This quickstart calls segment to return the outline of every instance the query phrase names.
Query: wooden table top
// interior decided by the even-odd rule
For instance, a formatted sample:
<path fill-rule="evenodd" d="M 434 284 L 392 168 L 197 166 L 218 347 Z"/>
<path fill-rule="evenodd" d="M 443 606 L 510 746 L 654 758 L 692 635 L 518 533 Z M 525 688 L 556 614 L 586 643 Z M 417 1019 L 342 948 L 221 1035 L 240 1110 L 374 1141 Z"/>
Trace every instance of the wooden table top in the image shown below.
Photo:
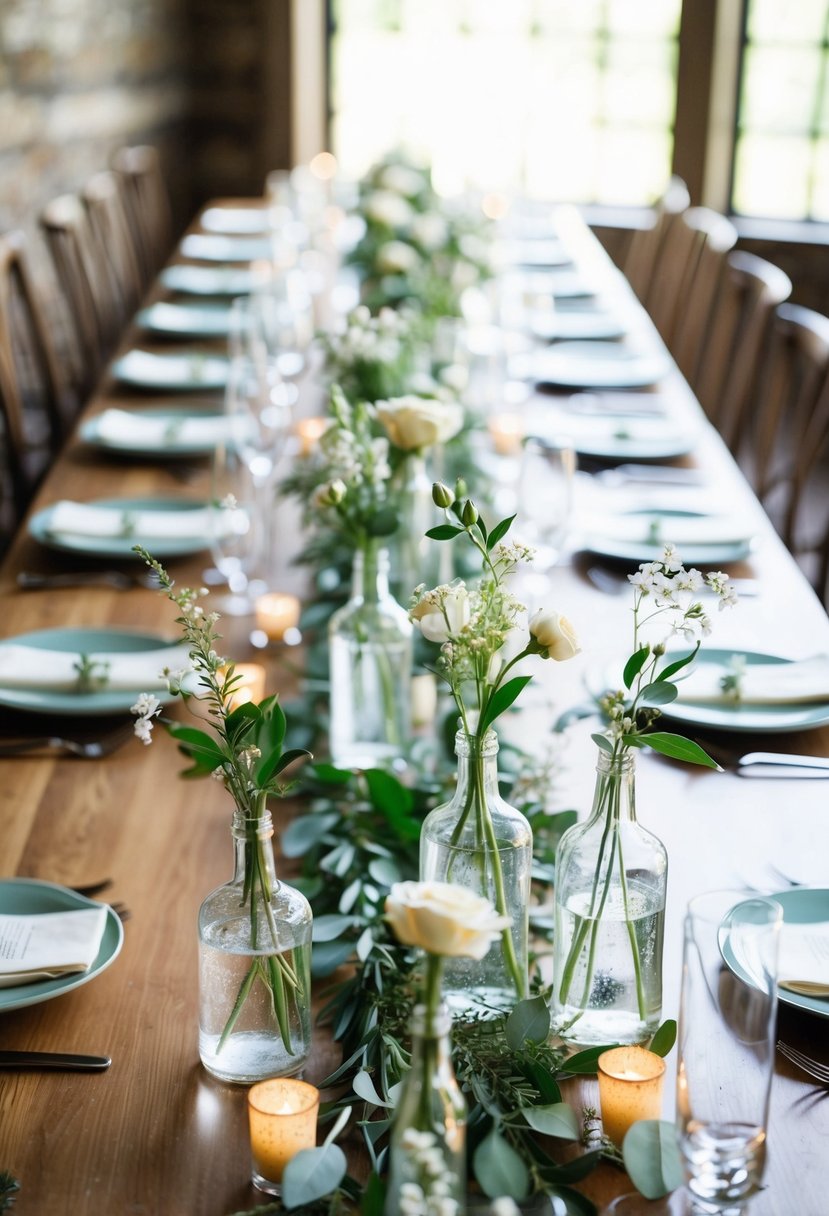
<path fill-rule="evenodd" d="M 162 730 L 150 748 L 132 740 L 110 757 L 95 761 L 39 756 L 0 760 L 0 876 L 30 876 L 70 886 L 112 876 L 108 899 L 123 901 L 131 912 L 120 957 L 94 981 L 51 1001 L 0 1015 L 0 1047 L 110 1054 L 114 1064 L 105 1074 L 0 1072 L 0 1163 L 23 1184 L 15 1210 L 22 1216 L 67 1213 L 77 1216 L 222 1216 L 264 1201 L 251 1186 L 244 1088 L 218 1083 L 200 1067 L 197 1048 L 196 916 L 202 898 L 232 873 L 228 795 L 215 782 L 187 783 L 178 779 L 181 758 Z M 829 820 L 823 781 L 746 780 L 729 773 L 702 772 L 643 753 L 638 764 L 638 818 L 666 844 L 671 866 L 666 920 L 664 1016 L 677 1016 L 681 918 L 688 899 L 702 890 L 747 882 L 770 890 L 783 886 L 772 867 L 812 885 L 829 885 Z M 717 619 L 712 644 L 770 651 L 796 657 L 829 650 L 829 621 L 677 373 L 670 378 L 670 392 L 701 428 L 693 458 L 736 505 L 756 515 L 759 543 L 740 571 L 759 580 L 760 593 Z M 0 569 L 0 616 L 3 636 L 56 626 L 120 626 L 175 637 L 173 606 L 152 590 L 94 588 L 23 592 L 14 583 L 20 569 L 81 568 L 83 560 L 45 551 L 22 531 Z M 751 1204 L 751 1216 L 818 1216 L 827 1210 L 829 1106 L 793 1068 L 777 1057 L 765 1189 Z M 571 663 L 542 665 L 525 701 L 521 732 L 545 747 L 556 712 L 584 698 L 583 678 L 628 646 L 629 601 L 597 591 L 574 564 L 562 564 L 551 574 L 551 598 L 576 624 L 584 653 Z M 34 509 L 62 498 L 206 495 L 210 477 L 207 461 L 154 462 L 111 459 L 84 446 L 75 436 L 43 485 Z M 588 810 L 592 791 L 595 747 L 588 738 L 594 723 L 579 723 L 567 733 L 560 804 Z M 572 214 L 561 221 L 582 262 L 593 264 L 642 327 L 650 326 L 588 232 Z M 780 1007 L 780 1036 L 829 1059 L 828 1022 Z M 746 739 L 743 749 L 807 751 L 829 756 L 829 728 L 804 734 Z M 600 1206 L 631 1187 L 622 1172 L 605 1165 L 581 1185 Z M 238 662 L 253 657 L 247 636 L 250 622 L 223 618 L 225 648 Z M 299 578 L 289 561 L 300 539 L 293 509 L 287 506 L 280 559 L 285 587 Z M 318 1082 L 338 1060 L 336 1047 L 318 1032 L 306 1078 Z M 105 380 L 85 411 L 87 416 L 110 404 L 150 400 Z M 177 582 L 199 585 L 208 553 L 169 563 Z M 290 692 L 290 678 L 273 658 L 256 654 L 269 665 L 269 691 Z M 30 732 L 24 715 L 2 712 L 0 730 Z M 574 1097 L 598 1105 L 596 1082 L 581 1083 Z M 157 346 L 133 330 L 123 345 Z M 665 1118 L 673 1115 L 671 1082 L 666 1087 Z"/>

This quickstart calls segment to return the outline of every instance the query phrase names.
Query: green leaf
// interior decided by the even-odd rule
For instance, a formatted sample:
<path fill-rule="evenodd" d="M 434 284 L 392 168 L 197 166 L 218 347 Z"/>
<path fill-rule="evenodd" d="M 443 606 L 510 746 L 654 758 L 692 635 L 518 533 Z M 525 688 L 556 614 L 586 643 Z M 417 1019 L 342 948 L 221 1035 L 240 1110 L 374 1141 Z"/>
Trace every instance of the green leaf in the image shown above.
<path fill-rule="evenodd" d="M 364 1101 L 374 1106 L 390 1108 L 392 1104 L 384 1100 L 377 1092 L 370 1075 L 366 1070 L 360 1070 L 355 1076 L 352 1083 L 354 1093 Z"/>
<path fill-rule="evenodd" d="M 304 759 L 311 758 L 311 754 L 307 749 L 301 748 L 294 748 L 284 752 L 278 760 L 275 767 L 272 772 L 266 775 L 264 773 L 260 775 L 266 780 L 281 773 L 290 765 L 299 760 Z"/>
<path fill-rule="evenodd" d="M 349 783 L 355 775 L 349 770 L 339 769 L 330 764 L 322 763 L 315 763 L 310 769 L 308 775 L 323 784 L 340 785 Z"/>
<path fill-rule="evenodd" d="M 354 917 L 335 914 L 325 914 L 314 917 L 313 924 L 312 940 L 314 944 L 336 940 L 351 928 L 354 923 Z"/>
<path fill-rule="evenodd" d="M 668 664 L 659 674 L 659 679 L 664 680 L 668 679 L 690 663 L 696 656 L 700 648 L 700 642 L 697 642 L 693 650 L 686 655 Z"/>
<path fill-rule="evenodd" d="M 596 1073 L 598 1057 L 605 1051 L 617 1045 L 612 1043 L 607 1045 L 591 1047 L 575 1054 L 566 1061 L 560 1070 L 562 1074 L 585 1075 L 592 1075 Z"/>
<path fill-rule="evenodd" d="M 512 516 L 501 520 L 498 524 L 495 525 L 489 535 L 486 545 L 488 551 L 491 552 L 494 547 L 508 532 L 516 516 L 514 513 Z"/>
<path fill-rule="evenodd" d="M 260 714 L 260 720 L 257 732 L 256 743 L 263 755 L 272 753 L 274 750 L 281 749 L 285 736 L 287 725 L 285 714 L 279 702 L 277 695 L 272 695 L 261 702 L 258 707 Z"/>
<path fill-rule="evenodd" d="M 383 1216 L 385 1205 L 386 1187 L 384 1181 L 373 1171 L 369 1176 L 361 1198 L 360 1216 Z"/>
<path fill-rule="evenodd" d="M 485 1194 L 490 1198 L 508 1196 L 517 1201 L 527 1197 L 530 1182 L 529 1173 L 523 1159 L 494 1128 L 481 1142 L 476 1149 L 473 1160 L 474 1175 Z"/>
<path fill-rule="evenodd" d="M 329 812 L 324 814 L 314 814 L 301 817 L 292 821 L 282 834 L 280 842 L 283 855 L 288 858 L 301 857 L 317 844 L 330 829 L 340 822 L 339 812 Z"/>
<path fill-rule="evenodd" d="M 479 724 L 479 732 L 481 736 L 495 720 L 507 709 L 513 704 L 523 689 L 531 680 L 532 676 L 518 676 L 509 680 L 498 688 L 490 697 L 482 713 Z"/>
<path fill-rule="evenodd" d="M 645 686 L 640 692 L 640 704 L 655 706 L 667 704 L 675 700 L 678 694 L 675 685 L 660 678 L 656 681 Z"/>
<path fill-rule="evenodd" d="M 519 1066 L 521 1071 L 528 1081 L 534 1085 L 543 1103 L 550 1104 L 561 1101 L 561 1095 L 559 1087 L 548 1069 L 536 1061 L 529 1059 L 524 1059 Z"/>
<path fill-rule="evenodd" d="M 450 524 L 442 524 L 428 530 L 425 534 L 428 538 L 440 541 L 450 540 L 461 533 L 465 530 Z"/>
<path fill-rule="evenodd" d="M 182 753 L 197 761 L 198 769 L 202 772 L 209 772 L 214 770 L 225 761 L 225 756 L 220 747 L 212 737 L 201 730 L 178 723 L 172 723 L 167 727 L 168 731 L 177 741 Z"/>
<path fill-rule="evenodd" d="M 612 754 L 613 750 L 613 744 L 604 734 L 597 732 L 591 734 L 591 740 L 604 751 Z"/>
<path fill-rule="evenodd" d="M 648 1199 L 656 1199 L 683 1185 L 683 1169 L 677 1141 L 677 1131 L 673 1123 L 657 1120 L 645 1120 L 634 1124 L 625 1135 L 622 1152 L 626 1170 L 637 1189 Z"/>
<path fill-rule="evenodd" d="M 317 978 L 325 977 L 331 974 L 339 967 L 347 962 L 353 955 L 353 942 L 332 941 L 313 946 L 311 961 L 312 974 Z"/>
<path fill-rule="evenodd" d="M 283 1206 L 288 1210 L 312 1203 L 336 1190 L 346 1173 L 347 1163 L 343 1151 L 334 1143 L 322 1147 L 301 1150 L 286 1165 L 283 1173 L 281 1199 Z"/>
<path fill-rule="evenodd" d="M 508 1046 L 514 1051 L 519 1050 L 526 1041 L 540 1043 L 546 1041 L 550 1028 L 550 1011 L 542 995 L 516 1002 L 506 1021 L 505 1035 Z"/>
<path fill-rule="evenodd" d="M 529 1126 L 539 1133 L 578 1142 L 581 1138 L 581 1126 L 575 1111 L 567 1103 L 561 1102 L 546 1106 L 521 1107 L 521 1113 Z"/>
<path fill-rule="evenodd" d="M 675 1020 L 667 1019 L 656 1031 L 650 1043 L 649 1050 L 662 1057 L 667 1056 L 674 1046 L 677 1035 L 677 1024 Z"/>
<path fill-rule="evenodd" d="M 400 522 L 397 512 L 391 508 L 377 510 L 365 523 L 366 531 L 369 536 L 378 537 L 390 536 L 398 530 Z"/>
<path fill-rule="evenodd" d="M 696 743 L 681 736 L 664 732 L 647 733 L 643 738 L 643 744 L 668 757 L 718 770 L 720 766 Z"/>
<path fill-rule="evenodd" d="M 382 886 L 390 887 L 395 883 L 401 881 L 402 875 L 396 864 L 388 858 L 376 858 L 369 863 L 368 870 L 369 876 Z"/>
<path fill-rule="evenodd" d="M 623 680 L 626 688 L 630 689 L 634 680 L 641 670 L 651 651 L 649 646 L 644 646 L 637 651 L 628 659 L 623 672 Z"/>
<path fill-rule="evenodd" d="M 380 769 L 370 769 L 365 771 L 364 776 L 371 800 L 375 807 L 382 812 L 389 823 L 395 830 L 399 838 L 405 841 L 416 841 L 420 835 L 420 823 L 410 815 L 413 808 L 413 794 L 390 774 Z"/>

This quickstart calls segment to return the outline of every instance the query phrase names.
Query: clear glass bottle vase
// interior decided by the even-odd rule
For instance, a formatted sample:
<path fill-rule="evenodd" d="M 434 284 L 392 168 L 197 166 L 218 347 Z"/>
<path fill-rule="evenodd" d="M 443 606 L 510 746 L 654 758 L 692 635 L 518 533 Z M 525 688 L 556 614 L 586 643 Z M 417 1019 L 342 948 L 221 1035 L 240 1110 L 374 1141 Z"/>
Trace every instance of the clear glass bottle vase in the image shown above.
<path fill-rule="evenodd" d="M 589 819 L 568 829 L 559 841 L 556 863 L 554 976 L 552 1011 L 553 1028 L 564 1040 L 581 1046 L 642 1043 L 653 1034 L 660 1022 L 662 1001 L 662 965 L 667 866 L 667 852 L 658 838 L 637 823 L 635 808 L 635 757 L 628 748 L 613 754 L 599 749 L 593 806 Z"/>
<path fill-rule="evenodd" d="M 330 747 L 333 763 L 345 768 L 369 768 L 402 760 L 410 740 L 412 644 L 412 626 L 407 614 L 389 592 L 389 554 L 372 541 L 354 555 L 352 593 L 348 602 L 332 616 L 329 626 L 330 693 Z"/>
<path fill-rule="evenodd" d="M 528 927 L 533 845 L 532 831 L 526 818 L 500 796 L 497 769 L 498 740 L 494 730 L 488 730 L 483 739 L 460 729 L 455 737 L 458 772 L 456 791 L 451 801 L 431 811 L 421 830 L 420 880 L 452 882 L 487 898 L 501 914 L 509 916 L 512 923 L 481 961 L 453 957 L 446 961 L 444 998 L 453 1016 L 496 1016 L 528 995 Z"/>
<path fill-rule="evenodd" d="M 236 809 L 232 826 L 235 854 L 234 878 L 208 895 L 199 911 L 199 1051 L 204 1068 L 224 1081 L 249 1083 L 268 1077 L 295 1075 L 302 1069 L 309 1053 L 311 1040 L 310 1000 L 311 908 L 302 894 L 276 878 L 272 847 L 273 823 L 268 810 L 255 817 Z"/>
<path fill-rule="evenodd" d="M 414 1008 L 411 1025 L 411 1067 L 405 1078 L 396 1108 L 390 1146 L 390 1165 L 384 1212 L 386 1216 L 399 1216 L 404 1211 L 439 1212 L 445 1216 L 461 1216 L 465 1209 L 466 1160 L 465 1155 L 466 1104 L 456 1080 L 451 1061 L 449 1038 L 451 1018 L 442 1004 L 432 1013 L 424 1004 Z"/>

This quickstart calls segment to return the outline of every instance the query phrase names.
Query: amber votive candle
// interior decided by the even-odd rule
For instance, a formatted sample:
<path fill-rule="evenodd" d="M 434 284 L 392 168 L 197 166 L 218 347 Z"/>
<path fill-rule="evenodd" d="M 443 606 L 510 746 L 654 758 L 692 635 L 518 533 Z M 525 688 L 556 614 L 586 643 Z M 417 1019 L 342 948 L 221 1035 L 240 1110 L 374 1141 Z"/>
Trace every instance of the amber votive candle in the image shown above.
<path fill-rule="evenodd" d="M 296 630 L 299 623 L 301 607 L 298 597 L 289 593 L 269 592 L 257 598 L 255 605 L 256 628 L 264 633 L 269 642 L 282 642 L 289 631 Z"/>
<path fill-rule="evenodd" d="M 315 416 L 302 419 L 297 422 L 295 428 L 296 434 L 299 440 L 299 454 L 303 457 L 309 457 L 313 452 L 317 443 L 329 426 L 329 418 Z"/>
<path fill-rule="evenodd" d="M 487 424 L 490 437 L 494 450 L 499 456 L 512 457 L 519 455 L 525 434 L 525 426 L 523 418 L 519 414 L 511 413 L 499 413 L 491 416 Z"/>
<path fill-rule="evenodd" d="M 640 1120 L 659 1119 L 661 1114 L 663 1081 L 666 1065 L 662 1057 L 639 1046 L 623 1046 L 604 1052 L 598 1057 L 598 1073 L 601 1113 L 604 1132 L 619 1149 L 627 1132 L 632 1125 Z"/>
<path fill-rule="evenodd" d="M 257 1188 L 270 1194 L 280 1195 L 284 1168 L 299 1151 L 315 1147 L 318 1110 L 320 1098 L 319 1091 L 311 1084 L 295 1079 L 271 1079 L 254 1084 L 248 1092 L 248 1105 L 252 1162 L 252 1181 Z"/>
<path fill-rule="evenodd" d="M 244 703 L 251 702 L 257 704 L 265 698 L 266 676 L 265 669 L 261 665 L 253 663 L 239 663 L 233 665 L 234 669 L 228 707 L 232 710 Z M 223 668 L 222 674 L 226 673 L 227 669 Z"/>

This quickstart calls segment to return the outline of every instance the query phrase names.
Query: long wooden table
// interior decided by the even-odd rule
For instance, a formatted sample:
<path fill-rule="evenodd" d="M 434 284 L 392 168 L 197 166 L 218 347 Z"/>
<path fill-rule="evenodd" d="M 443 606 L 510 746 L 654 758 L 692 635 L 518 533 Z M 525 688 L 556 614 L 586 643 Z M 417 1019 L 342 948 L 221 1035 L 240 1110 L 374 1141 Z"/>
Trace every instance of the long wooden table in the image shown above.
<path fill-rule="evenodd" d="M 23 1184 L 15 1211 L 24 1216 L 65 1213 L 75 1216 L 221 1216 L 263 1201 L 251 1187 L 244 1088 L 216 1083 L 200 1066 L 197 1051 L 196 914 L 204 894 L 231 876 L 230 802 L 218 784 L 179 781 L 180 756 L 162 730 L 148 749 L 134 740 L 108 758 L 92 762 L 43 755 L 3 760 L 0 799 L 0 876 L 30 876 L 73 886 L 111 875 L 110 899 L 123 901 L 131 910 L 122 953 L 105 974 L 59 999 L 0 1015 L 0 1046 L 112 1054 L 112 1068 L 101 1075 L 40 1072 L 0 1073 L 0 1164 Z M 638 817 L 664 840 L 670 859 L 665 958 L 665 1016 L 677 1015 L 681 917 L 689 897 L 703 890 L 736 883 L 780 889 L 772 864 L 796 879 L 827 886 L 829 847 L 828 787 L 818 780 L 748 780 L 687 768 L 643 753 L 638 765 Z M 759 544 L 743 570 L 759 580 L 761 594 L 718 618 L 713 643 L 802 656 L 829 649 L 829 621 L 677 373 L 668 382 L 683 409 L 701 422 L 693 458 L 734 503 L 756 515 Z M 122 626 L 175 636 L 172 605 L 152 590 L 73 589 L 23 592 L 14 583 L 18 571 L 84 565 L 46 552 L 22 532 L 0 569 L 0 615 L 4 637 L 51 626 Z M 765 1191 L 751 1203 L 752 1216 L 818 1216 L 827 1210 L 829 1107 L 796 1070 L 777 1057 Z M 629 650 L 629 600 L 598 592 L 571 563 L 554 571 L 549 597 L 576 625 L 585 654 L 568 664 L 542 664 L 525 700 L 521 734 L 547 749 L 555 713 L 584 698 L 584 674 Z M 208 464 L 108 460 L 74 440 L 70 443 L 39 493 L 35 509 L 60 498 L 207 494 Z M 593 782 L 595 723 L 581 723 L 569 730 L 562 746 L 561 805 L 588 809 Z M 654 341 L 649 323 L 580 221 L 567 214 L 560 221 L 581 262 L 591 265 Z M 805 1049 L 829 1055 L 825 1021 L 780 1007 L 780 1035 Z M 631 1187 L 622 1173 L 607 1165 L 581 1185 L 600 1206 Z M 829 754 L 829 728 L 798 736 L 762 739 L 763 748 Z M 246 623 L 224 618 L 225 649 L 238 661 L 251 657 Z M 307 1077 L 319 1081 L 337 1058 L 336 1048 L 319 1032 Z M 177 581 L 199 585 L 208 554 L 170 563 Z M 137 398 L 106 379 L 85 413 Z M 294 522 L 281 529 L 284 580 L 297 579 L 288 562 L 297 539 Z M 289 692 L 290 676 L 270 657 L 270 691 Z M 597 1105 L 597 1086 L 591 1080 L 573 1088 L 570 1097 Z M 2 714 L 0 728 L 29 731 L 23 715 Z M 131 330 L 123 347 L 150 346 L 145 335 Z M 673 1116 L 671 1085 L 666 1088 L 665 1116 Z"/>

